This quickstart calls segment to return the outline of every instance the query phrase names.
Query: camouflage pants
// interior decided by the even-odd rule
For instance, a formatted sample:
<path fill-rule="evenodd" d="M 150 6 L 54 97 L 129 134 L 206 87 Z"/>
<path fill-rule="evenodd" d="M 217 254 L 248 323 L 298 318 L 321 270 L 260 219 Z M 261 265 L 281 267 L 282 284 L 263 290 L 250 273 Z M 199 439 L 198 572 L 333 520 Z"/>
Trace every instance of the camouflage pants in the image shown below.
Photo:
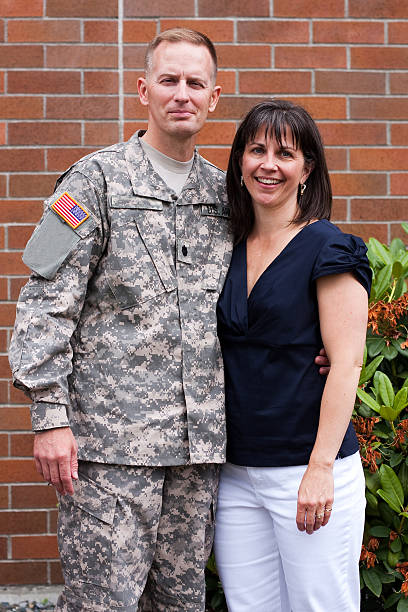
<path fill-rule="evenodd" d="M 170 467 L 143 467 L 117 466 L 86 462 L 80 462 L 79 479 L 75 484 L 74 496 L 60 497 L 58 538 L 65 583 L 65 587 L 57 603 L 56 612 L 109 612 L 114 609 L 120 612 L 202 612 L 205 608 L 205 592 L 204 569 L 212 546 L 214 509 L 218 484 L 219 466 L 213 464 Z"/>

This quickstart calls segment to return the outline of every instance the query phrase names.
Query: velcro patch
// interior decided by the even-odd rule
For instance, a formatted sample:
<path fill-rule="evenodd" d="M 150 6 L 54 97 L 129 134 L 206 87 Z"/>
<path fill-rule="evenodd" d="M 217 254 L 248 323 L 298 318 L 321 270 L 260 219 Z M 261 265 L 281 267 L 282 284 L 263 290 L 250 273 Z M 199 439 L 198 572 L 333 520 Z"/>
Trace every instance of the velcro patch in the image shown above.
<path fill-rule="evenodd" d="M 75 229 L 85 221 L 89 217 L 89 213 L 71 196 L 66 191 L 52 204 L 51 208 L 67 223 L 73 228 Z"/>

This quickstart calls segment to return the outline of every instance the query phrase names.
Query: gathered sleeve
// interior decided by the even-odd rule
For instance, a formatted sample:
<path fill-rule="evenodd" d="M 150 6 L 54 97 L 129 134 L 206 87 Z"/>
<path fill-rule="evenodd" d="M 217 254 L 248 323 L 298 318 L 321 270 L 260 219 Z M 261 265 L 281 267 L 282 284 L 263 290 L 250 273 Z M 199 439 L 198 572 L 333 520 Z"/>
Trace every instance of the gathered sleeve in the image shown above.
<path fill-rule="evenodd" d="M 312 280 L 328 275 L 338 274 L 351 271 L 370 296 L 372 273 L 367 256 L 367 248 L 362 239 L 351 234 L 337 233 L 336 231 L 326 242 L 322 247 L 316 259 L 312 274 Z"/>

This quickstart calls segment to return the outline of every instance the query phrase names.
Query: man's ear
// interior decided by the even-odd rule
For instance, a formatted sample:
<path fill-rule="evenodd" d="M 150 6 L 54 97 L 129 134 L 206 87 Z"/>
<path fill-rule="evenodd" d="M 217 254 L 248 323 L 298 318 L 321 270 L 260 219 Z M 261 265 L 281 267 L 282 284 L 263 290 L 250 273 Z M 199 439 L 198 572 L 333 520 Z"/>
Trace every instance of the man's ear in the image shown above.
<path fill-rule="evenodd" d="M 137 87 L 140 101 L 142 105 L 147 106 L 148 104 L 148 93 L 147 82 L 145 77 L 139 77 L 137 81 Z"/>
<path fill-rule="evenodd" d="M 221 86 L 215 86 L 212 91 L 209 106 L 209 112 L 213 112 L 215 109 L 217 105 L 220 96 L 221 90 Z"/>

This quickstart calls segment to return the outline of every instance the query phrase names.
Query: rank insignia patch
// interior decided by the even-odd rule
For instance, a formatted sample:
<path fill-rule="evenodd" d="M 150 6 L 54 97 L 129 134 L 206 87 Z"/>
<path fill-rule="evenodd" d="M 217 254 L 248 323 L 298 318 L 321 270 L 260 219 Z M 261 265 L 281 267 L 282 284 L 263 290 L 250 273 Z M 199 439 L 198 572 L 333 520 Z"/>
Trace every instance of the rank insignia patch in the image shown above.
<path fill-rule="evenodd" d="M 89 213 L 68 194 L 68 192 L 64 192 L 52 205 L 51 208 L 66 222 L 73 228 L 75 229 L 89 217 Z"/>

